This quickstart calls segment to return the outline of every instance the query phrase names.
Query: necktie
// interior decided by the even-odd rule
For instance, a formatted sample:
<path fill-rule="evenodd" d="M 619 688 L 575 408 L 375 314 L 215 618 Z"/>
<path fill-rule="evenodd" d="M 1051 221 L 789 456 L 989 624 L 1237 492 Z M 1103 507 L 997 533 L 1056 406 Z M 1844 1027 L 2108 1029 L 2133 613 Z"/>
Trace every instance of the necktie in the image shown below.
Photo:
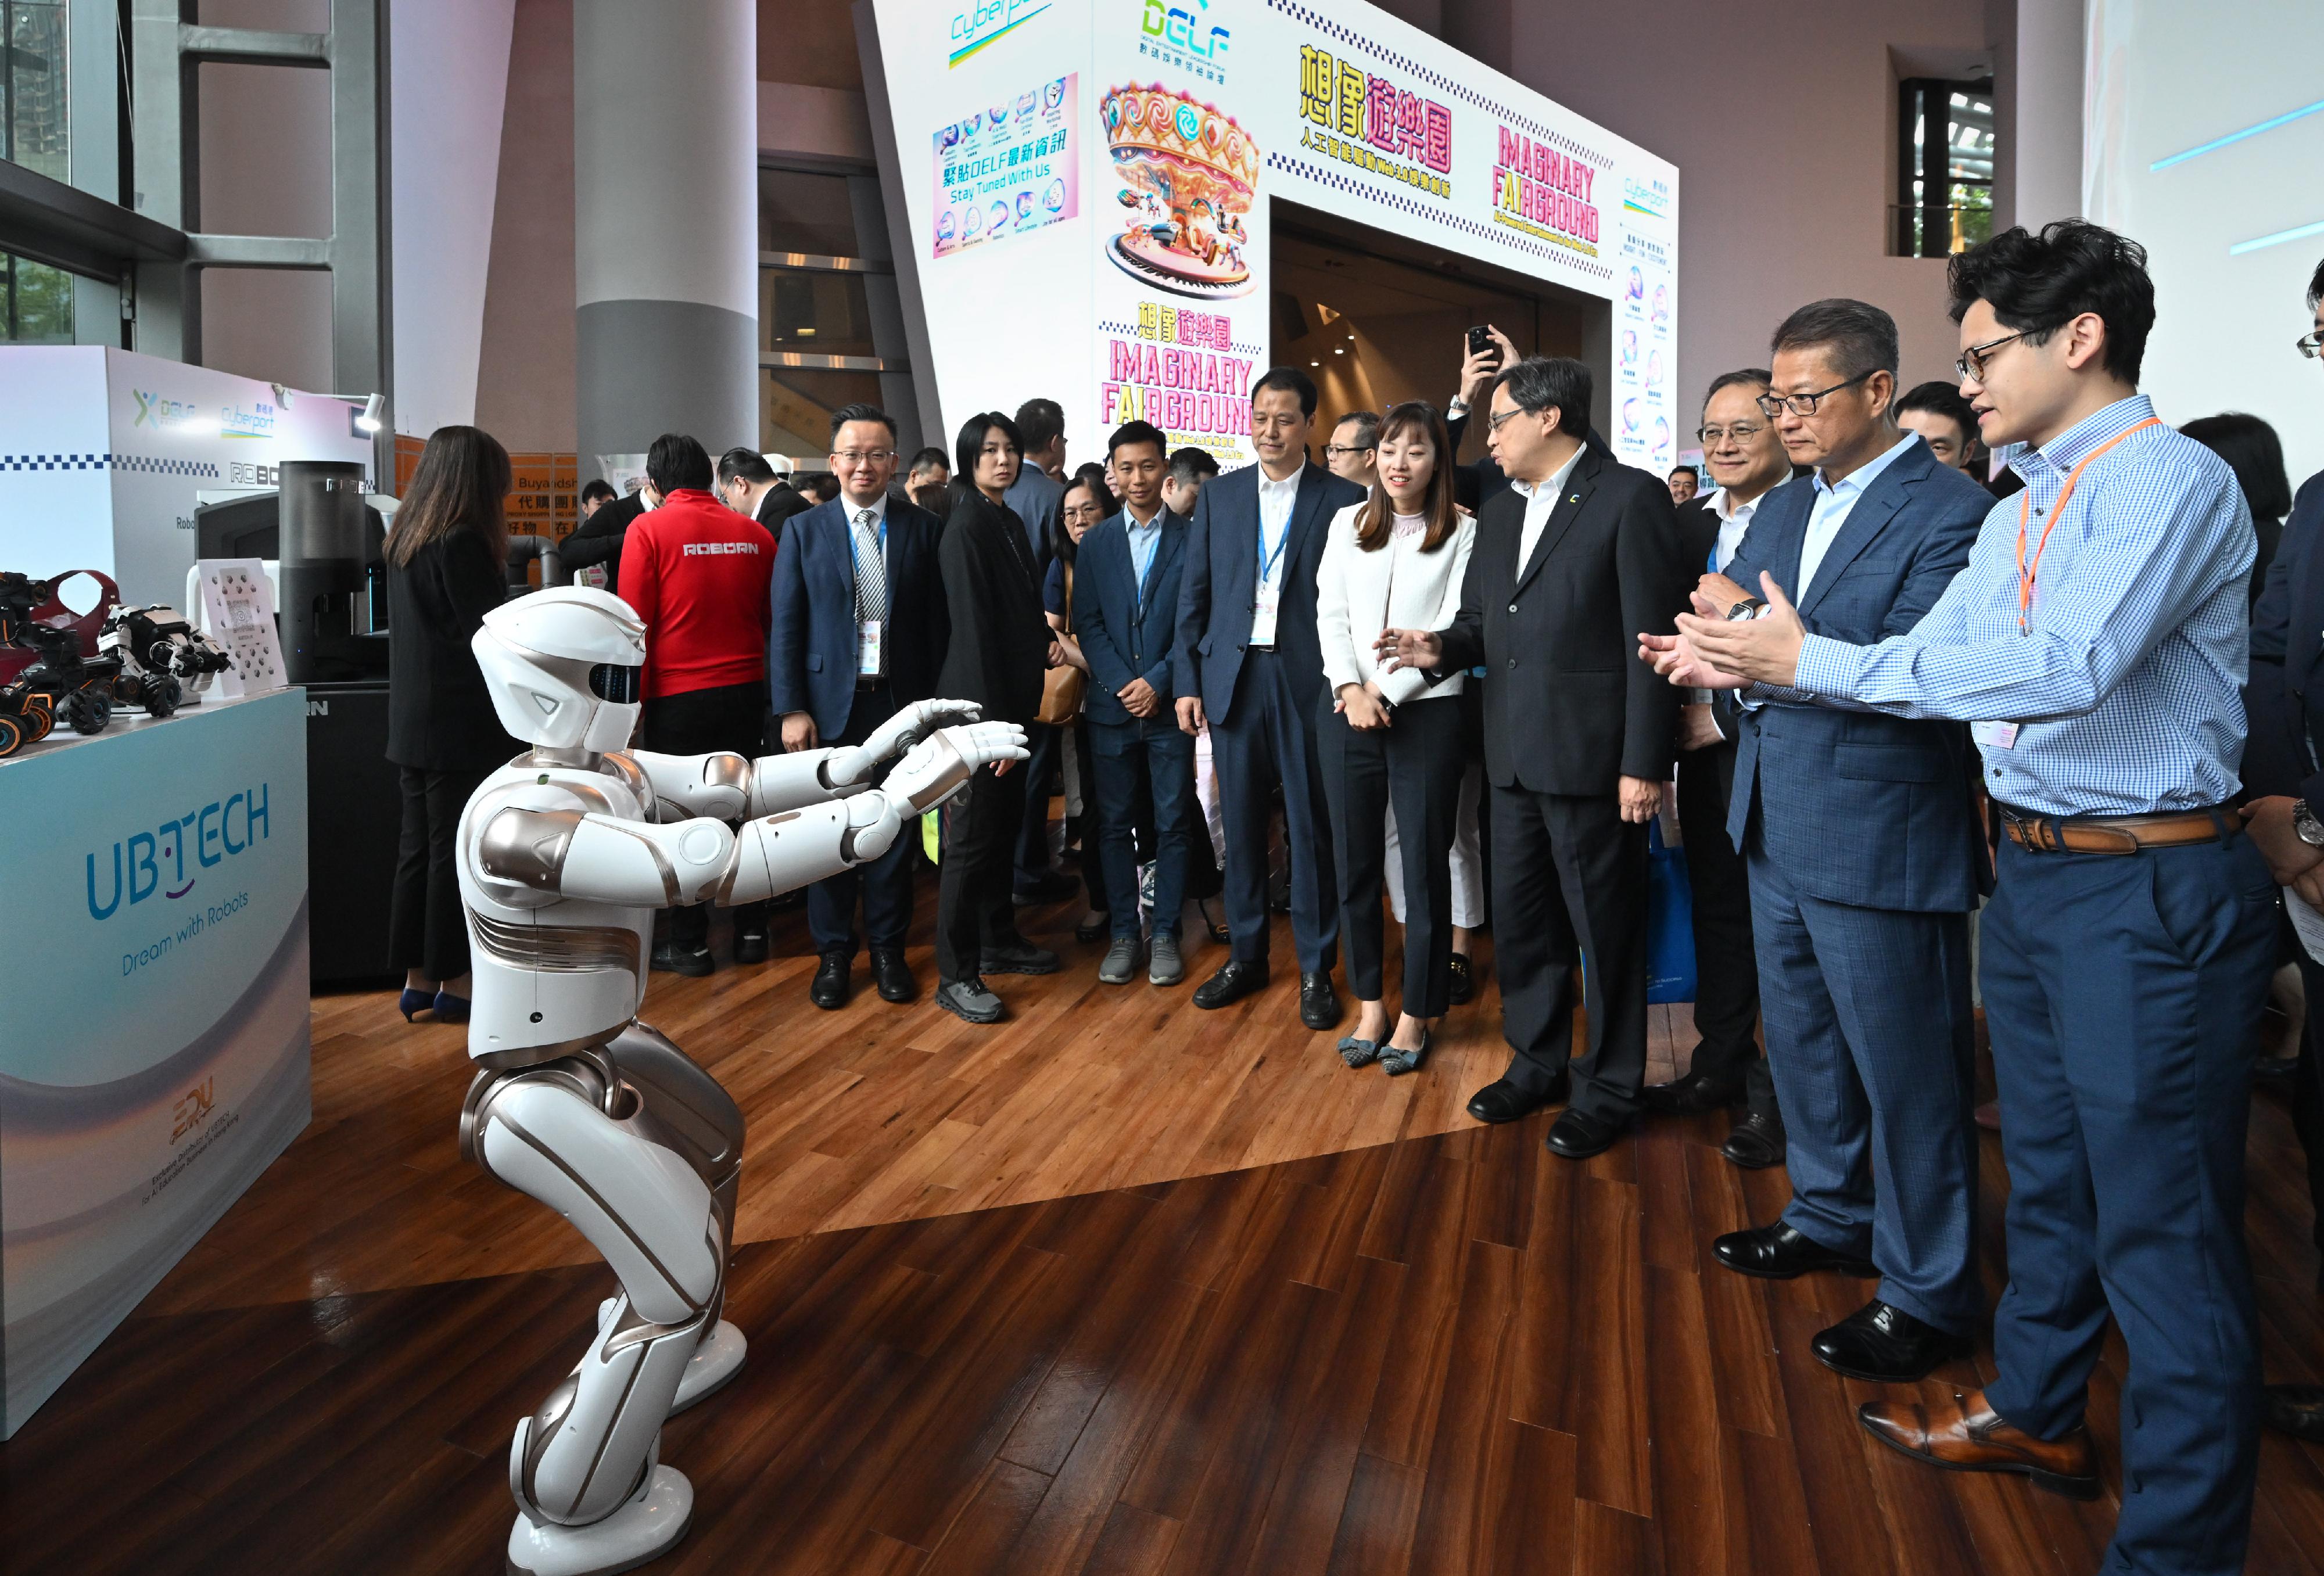
<path fill-rule="evenodd" d="M 857 512 L 853 522 L 856 547 L 855 604 L 858 623 L 870 621 L 886 622 L 887 602 L 883 558 L 878 537 L 876 516 L 867 508 Z"/>

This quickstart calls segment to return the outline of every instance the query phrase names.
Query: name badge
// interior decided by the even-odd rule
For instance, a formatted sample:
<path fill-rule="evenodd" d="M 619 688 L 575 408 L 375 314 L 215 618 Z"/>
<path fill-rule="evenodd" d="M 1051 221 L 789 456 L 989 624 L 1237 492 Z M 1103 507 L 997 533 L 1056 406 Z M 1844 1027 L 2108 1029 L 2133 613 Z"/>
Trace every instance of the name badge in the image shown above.
<path fill-rule="evenodd" d="M 1976 722 L 1969 724 L 1973 740 L 1979 747 L 2005 750 L 2014 747 L 2019 733 L 2019 724 L 2006 722 Z"/>
<path fill-rule="evenodd" d="M 882 622 L 879 620 L 863 620 L 859 623 L 859 676 L 878 677 L 882 673 Z"/>
<path fill-rule="evenodd" d="M 1280 580 L 1261 580 L 1258 585 L 1253 606 L 1253 622 L 1250 641 L 1257 645 L 1273 645 L 1276 641 L 1279 607 Z"/>

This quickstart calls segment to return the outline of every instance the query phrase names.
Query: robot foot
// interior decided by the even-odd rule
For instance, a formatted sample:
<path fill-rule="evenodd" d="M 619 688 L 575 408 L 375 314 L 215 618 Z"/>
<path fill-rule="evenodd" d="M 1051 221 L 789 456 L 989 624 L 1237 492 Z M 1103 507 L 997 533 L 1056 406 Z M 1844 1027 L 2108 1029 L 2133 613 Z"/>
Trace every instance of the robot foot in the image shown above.
<path fill-rule="evenodd" d="M 635 1496 L 605 1519 L 582 1527 L 537 1522 L 521 1511 L 513 1525 L 507 1547 L 506 1576 L 609 1576 L 649 1562 L 680 1541 L 689 1528 L 694 1498 L 689 1481 L 673 1467 L 657 1464 L 646 1476 Z"/>
<path fill-rule="evenodd" d="M 742 1369 L 746 1351 L 746 1339 L 733 1323 L 721 1320 L 704 1336 L 688 1362 L 669 1413 L 673 1416 L 711 1396 L 733 1380 Z"/>

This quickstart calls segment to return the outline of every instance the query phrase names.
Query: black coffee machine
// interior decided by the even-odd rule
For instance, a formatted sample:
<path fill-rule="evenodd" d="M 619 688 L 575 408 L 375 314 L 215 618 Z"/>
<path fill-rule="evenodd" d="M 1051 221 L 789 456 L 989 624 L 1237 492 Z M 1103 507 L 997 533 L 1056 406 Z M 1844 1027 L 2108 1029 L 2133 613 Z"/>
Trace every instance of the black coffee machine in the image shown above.
<path fill-rule="evenodd" d="M 382 516 L 367 503 L 364 465 L 353 462 L 290 461 L 280 465 L 279 610 L 286 674 L 293 684 L 356 681 L 382 677 L 387 671 Z"/>

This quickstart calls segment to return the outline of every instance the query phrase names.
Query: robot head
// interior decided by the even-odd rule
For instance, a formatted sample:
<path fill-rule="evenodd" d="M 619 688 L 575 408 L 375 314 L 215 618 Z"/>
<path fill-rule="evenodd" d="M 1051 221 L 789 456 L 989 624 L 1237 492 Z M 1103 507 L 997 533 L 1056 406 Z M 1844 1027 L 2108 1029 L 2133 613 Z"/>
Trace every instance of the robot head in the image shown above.
<path fill-rule="evenodd" d="M 645 628 L 628 604 L 603 590 L 578 586 L 548 588 L 508 602 L 487 613 L 472 642 L 501 724 L 512 736 L 536 745 L 604 753 L 626 747 L 639 715 Z"/>

